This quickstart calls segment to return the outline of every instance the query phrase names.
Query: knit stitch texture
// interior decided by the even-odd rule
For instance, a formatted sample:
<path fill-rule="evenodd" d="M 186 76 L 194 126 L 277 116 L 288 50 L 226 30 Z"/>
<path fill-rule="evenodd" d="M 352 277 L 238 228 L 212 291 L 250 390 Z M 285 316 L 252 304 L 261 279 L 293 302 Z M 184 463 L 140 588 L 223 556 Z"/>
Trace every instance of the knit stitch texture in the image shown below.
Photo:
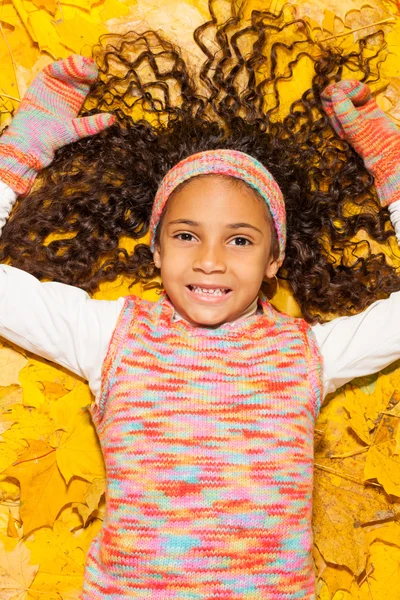
<path fill-rule="evenodd" d="M 173 321 L 174 309 L 165 295 L 156 305 L 135 297 L 127 297 L 103 366 L 102 397 L 92 412 L 102 446 L 107 472 L 107 512 L 102 531 L 92 544 L 86 566 L 83 600 L 310 600 L 315 599 L 311 523 L 313 468 L 313 430 L 321 399 L 321 358 L 310 327 L 302 320 L 278 314 L 265 299 L 260 300 L 261 313 L 214 329 L 195 327 L 183 320 Z"/>
<path fill-rule="evenodd" d="M 1 160 L 0 179 L 8 185 L 18 194 L 25 195 L 29 192 L 39 171 L 50 164 L 54 157 L 55 150 L 80 139 L 98 133 L 113 123 L 115 118 L 107 113 L 100 113 L 89 117 L 77 118 L 91 85 L 97 79 L 98 71 L 93 60 L 79 55 L 72 55 L 66 59 L 56 62 L 46 67 L 34 80 L 28 89 L 10 125 L 0 138 L 0 156 Z"/>
<path fill-rule="evenodd" d="M 349 143 L 363 159 L 366 167 L 373 176 L 376 189 L 382 206 L 386 206 L 400 199 L 400 132 L 395 124 L 378 106 L 373 98 L 367 85 L 359 81 L 353 80 L 344 80 L 328 86 L 321 95 L 324 108 L 337 134 Z"/>

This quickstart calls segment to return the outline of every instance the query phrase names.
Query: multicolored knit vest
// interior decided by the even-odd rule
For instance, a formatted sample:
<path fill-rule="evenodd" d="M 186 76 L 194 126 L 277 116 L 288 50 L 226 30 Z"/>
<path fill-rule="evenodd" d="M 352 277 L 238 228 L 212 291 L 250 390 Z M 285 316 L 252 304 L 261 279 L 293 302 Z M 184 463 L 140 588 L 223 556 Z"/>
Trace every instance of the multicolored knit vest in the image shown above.
<path fill-rule="evenodd" d="M 261 313 L 214 329 L 194 327 L 183 320 L 173 321 L 173 307 L 165 296 L 156 304 L 132 297 L 126 299 L 103 368 L 102 401 L 92 410 L 107 467 L 107 512 L 102 531 L 92 544 L 86 567 L 83 600 L 113 599 L 168 600 L 307 600 L 315 599 L 311 523 L 313 468 L 313 429 L 321 398 L 321 358 L 311 331 L 305 321 L 278 314 L 264 299 L 260 300 Z"/>

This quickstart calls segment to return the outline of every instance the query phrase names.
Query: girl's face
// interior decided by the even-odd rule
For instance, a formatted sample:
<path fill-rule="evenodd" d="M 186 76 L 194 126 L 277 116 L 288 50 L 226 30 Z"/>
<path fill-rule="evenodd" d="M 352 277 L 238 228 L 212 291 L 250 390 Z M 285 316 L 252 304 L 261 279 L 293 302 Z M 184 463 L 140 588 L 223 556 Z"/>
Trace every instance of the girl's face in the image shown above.
<path fill-rule="evenodd" d="M 273 226 L 271 217 L 264 201 L 257 197 L 246 184 L 215 175 L 209 175 L 191 180 L 169 198 L 162 221 L 159 239 L 154 251 L 154 262 L 160 270 L 165 290 L 176 310 L 183 318 L 197 326 L 216 326 L 238 319 L 256 298 L 264 277 L 273 278 L 281 264 L 272 254 L 271 247 Z"/>

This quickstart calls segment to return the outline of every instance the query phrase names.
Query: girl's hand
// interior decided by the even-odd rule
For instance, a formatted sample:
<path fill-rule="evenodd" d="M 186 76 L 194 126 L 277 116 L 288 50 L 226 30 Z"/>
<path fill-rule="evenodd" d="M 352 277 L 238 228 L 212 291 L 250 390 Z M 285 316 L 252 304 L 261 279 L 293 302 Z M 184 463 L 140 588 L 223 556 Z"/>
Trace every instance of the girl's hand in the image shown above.
<path fill-rule="evenodd" d="M 20 195 L 27 195 L 39 171 L 51 163 L 56 150 L 67 144 L 98 133 L 112 124 L 116 119 L 110 114 L 104 113 L 82 118 L 77 117 L 92 84 L 97 78 L 98 70 L 93 60 L 79 55 L 72 55 L 66 59 L 54 63 L 46 67 L 34 80 L 28 89 L 10 125 L 0 139 L 0 179 Z"/>
<path fill-rule="evenodd" d="M 382 206 L 386 206 L 400 199 L 400 131 L 387 115 L 380 109 L 371 95 L 370 89 L 364 83 L 354 80 L 344 80 L 328 86 L 323 92 L 321 97 L 325 111 L 329 118 L 333 127 L 338 135 L 352 145 L 356 152 L 363 158 L 365 166 L 374 177 L 376 189 Z"/>

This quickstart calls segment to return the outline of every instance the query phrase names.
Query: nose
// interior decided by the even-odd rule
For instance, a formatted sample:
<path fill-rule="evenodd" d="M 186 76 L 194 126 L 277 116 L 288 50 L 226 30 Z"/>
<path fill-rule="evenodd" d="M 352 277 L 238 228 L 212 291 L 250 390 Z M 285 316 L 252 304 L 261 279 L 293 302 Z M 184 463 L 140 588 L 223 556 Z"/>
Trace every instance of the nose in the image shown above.
<path fill-rule="evenodd" d="M 223 249 L 216 244 L 201 244 L 193 261 L 193 271 L 200 271 L 207 274 L 216 273 L 225 273 L 227 267 Z"/>

